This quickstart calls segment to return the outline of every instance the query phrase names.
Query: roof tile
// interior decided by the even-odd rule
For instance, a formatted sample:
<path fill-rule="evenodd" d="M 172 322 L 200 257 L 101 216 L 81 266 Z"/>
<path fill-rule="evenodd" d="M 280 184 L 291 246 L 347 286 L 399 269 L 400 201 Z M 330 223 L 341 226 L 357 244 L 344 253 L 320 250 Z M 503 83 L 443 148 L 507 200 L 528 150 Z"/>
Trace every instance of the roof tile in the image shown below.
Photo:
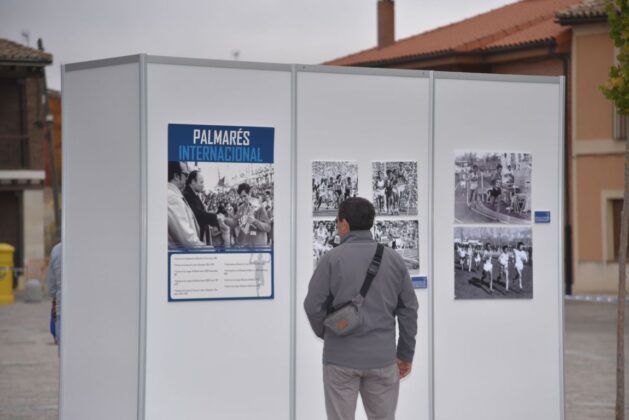
<path fill-rule="evenodd" d="M 581 0 L 522 0 L 461 21 L 400 40 L 389 46 L 381 48 L 376 47 L 330 61 L 325 64 L 340 65 L 366 64 L 400 60 L 405 58 L 429 56 L 441 53 L 449 53 L 477 51 L 556 40 L 557 36 L 569 30 L 554 22 L 556 12 L 579 3 Z"/>
<path fill-rule="evenodd" d="M 566 33 L 570 32 L 570 28 L 561 27 L 554 22 L 554 18 L 550 18 L 545 20 L 538 24 L 499 39 L 494 42 L 489 43 L 482 48 L 485 50 L 489 50 L 501 48 L 506 48 L 527 45 L 540 42 L 556 40 Z"/>
<path fill-rule="evenodd" d="M 52 63 L 52 55 L 48 53 L 31 48 L 8 40 L 0 38 L 0 61 L 5 62 L 11 62 L 22 63 L 26 62 L 36 64 L 48 64 Z"/>
<path fill-rule="evenodd" d="M 606 17 L 606 12 L 605 10 L 606 4 L 605 0 L 584 0 L 577 4 L 569 7 L 563 10 L 561 10 L 556 14 L 559 19 L 576 19 L 583 18 L 602 17 Z"/>

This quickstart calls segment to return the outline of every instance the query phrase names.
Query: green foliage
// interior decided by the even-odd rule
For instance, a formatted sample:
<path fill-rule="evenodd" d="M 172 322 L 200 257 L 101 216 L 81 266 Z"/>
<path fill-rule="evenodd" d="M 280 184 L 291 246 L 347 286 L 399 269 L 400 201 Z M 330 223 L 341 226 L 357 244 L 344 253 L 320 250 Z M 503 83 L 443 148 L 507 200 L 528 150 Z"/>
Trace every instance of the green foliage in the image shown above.
<path fill-rule="evenodd" d="M 609 74 L 609 78 L 605 84 L 599 88 L 608 99 L 614 102 L 619 113 L 629 115 L 629 0 L 607 0 L 606 10 L 610 27 L 610 35 L 618 52 L 617 59 L 617 63 L 610 68 Z"/>

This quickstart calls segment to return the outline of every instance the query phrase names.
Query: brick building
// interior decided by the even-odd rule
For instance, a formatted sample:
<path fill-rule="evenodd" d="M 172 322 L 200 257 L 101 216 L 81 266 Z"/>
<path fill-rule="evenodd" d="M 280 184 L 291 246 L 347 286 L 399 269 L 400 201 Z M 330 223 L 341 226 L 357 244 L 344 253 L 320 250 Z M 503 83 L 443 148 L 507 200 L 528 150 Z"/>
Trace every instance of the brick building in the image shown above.
<path fill-rule="evenodd" d="M 378 0 L 378 46 L 327 62 L 332 65 L 476 72 L 505 74 L 566 76 L 565 165 L 565 255 L 566 291 L 571 292 L 615 292 L 617 282 L 617 263 L 614 267 L 623 179 L 622 158 L 624 121 L 615 117 L 611 105 L 597 89 L 604 82 L 614 57 L 602 0 L 522 0 L 452 24 L 395 41 L 393 0 Z"/>
<path fill-rule="evenodd" d="M 46 125 L 42 98 L 44 90 L 44 67 L 52 63 L 52 55 L 0 38 L 0 242 L 12 244 L 16 249 L 15 262 L 16 267 L 25 267 L 44 259 L 44 204 L 43 195 L 46 154 L 45 141 Z"/>

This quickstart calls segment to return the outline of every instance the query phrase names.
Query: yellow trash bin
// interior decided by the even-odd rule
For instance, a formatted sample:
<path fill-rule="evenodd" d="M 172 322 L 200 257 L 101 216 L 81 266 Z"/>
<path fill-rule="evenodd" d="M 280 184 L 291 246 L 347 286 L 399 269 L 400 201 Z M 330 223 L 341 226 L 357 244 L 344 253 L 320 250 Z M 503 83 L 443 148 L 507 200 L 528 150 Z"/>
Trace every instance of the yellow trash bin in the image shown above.
<path fill-rule="evenodd" d="M 14 303 L 13 286 L 13 279 L 14 257 L 15 247 L 5 243 L 0 243 L 0 304 L 10 304 Z"/>

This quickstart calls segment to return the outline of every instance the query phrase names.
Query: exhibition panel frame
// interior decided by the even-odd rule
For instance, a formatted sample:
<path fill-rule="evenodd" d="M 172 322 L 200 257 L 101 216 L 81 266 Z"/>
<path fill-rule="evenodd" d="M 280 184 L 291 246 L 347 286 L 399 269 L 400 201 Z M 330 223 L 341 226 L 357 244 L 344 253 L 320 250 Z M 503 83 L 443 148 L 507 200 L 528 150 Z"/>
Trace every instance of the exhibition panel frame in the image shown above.
<path fill-rule="evenodd" d="M 434 358 L 435 380 L 434 389 L 435 419 L 477 418 L 498 419 L 563 418 L 563 301 L 562 286 L 563 168 L 563 79 L 551 77 L 523 77 L 436 73 L 434 91 L 434 191 L 440 197 L 435 200 L 434 235 L 434 300 Z M 478 241 L 478 249 L 489 248 L 489 252 L 482 251 L 483 260 L 475 272 L 468 272 L 467 258 L 462 265 L 454 256 L 457 251 L 465 252 L 465 240 L 469 250 Z M 519 278 L 509 257 L 502 259 L 501 247 L 515 248 L 520 241 L 527 254 Z M 465 190 L 464 172 L 471 174 L 475 169 L 480 175 L 475 181 L 479 191 L 484 180 L 486 194 L 473 197 L 469 185 L 463 195 L 456 190 Z M 506 171 L 511 171 L 516 184 L 520 181 L 522 188 L 507 199 L 512 207 L 505 207 Z M 552 217 L 536 224 L 534 213 L 541 212 Z M 524 397 L 527 402 L 527 410 L 517 409 Z M 489 265 L 485 259 L 485 254 L 491 255 Z M 502 170 L 502 179 L 495 174 Z"/>
<path fill-rule="evenodd" d="M 394 248 L 406 261 L 419 302 L 417 346 L 412 374 L 401 383 L 398 419 L 525 418 L 518 405 L 526 396 L 528 418 L 563 418 L 562 182 L 564 78 L 508 76 L 384 69 L 269 64 L 138 55 L 65 65 L 62 74 L 64 156 L 63 239 L 63 333 L 60 362 L 60 418 L 135 419 L 207 418 L 314 419 L 325 418 L 321 372 L 321 341 L 312 334 L 302 306 L 311 273 L 321 255 L 339 244 L 333 223 L 341 196 L 358 195 L 372 200 L 377 210 L 374 238 Z M 180 242 L 170 224 L 171 210 L 184 199 L 167 181 L 198 170 L 213 193 L 204 198 L 209 207 L 225 200 L 224 214 L 243 221 L 226 238 L 223 231 L 208 229 L 201 245 Z M 249 214 L 237 214 L 228 200 L 247 201 Z M 385 187 L 384 179 L 395 180 L 395 187 Z M 359 403 L 358 418 L 367 418 Z"/>
<path fill-rule="evenodd" d="M 139 86 L 141 67 L 137 56 L 108 61 L 103 67 L 78 66 L 71 72 L 66 70 L 63 75 L 63 186 L 65 193 L 63 197 L 63 282 L 62 295 L 63 343 L 60 354 L 60 418 L 124 419 L 135 418 L 140 401 L 138 393 L 140 379 L 138 375 L 141 333 L 139 304 L 140 300 L 142 211 L 140 198 L 143 190 L 141 171 L 140 122 L 141 97 Z"/>
<path fill-rule="evenodd" d="M 308 283 L 322 245 L 316 240 L 321 223 L 333 225 L 337 206 L 319 202 L 326 191 L 314 190 L 326 179 L 350 172 L 345 166 L 354 166 L 356 194 L 373 200 L 377 210 L 387 203 L 376 203 L 376 170 L 383 176 L 388 171 L 400 170 L 407 173 L 406 186 L 416 185 L 416 193 L 411 194 L 414 210 L 377 213 L 376 225 L 382 224 L 382 230 L 401 231 L 412 227 L 413 235 L 407 235 L 411 244 L 396 248 L 407 255 L 408 267 L 413 277 L 430 277 L 430 202 L 424 198 L 430 196 L 430 78 L 428 72 L 315 66 L 297 66 L 296 142 L 297 158 L 297 221 L 296 225 L 297 245 L 297 303 L 303 302 L 307 292 Z M 296 312 L 296 419 L 319 419 L 325 417 L 321 362 L 322 342 L 310 329 L 304 311 Z M 400 418 L 430 419 L 430 324 L 431 302 L 427 289 L 417 289 L 419 308 L 417 345 L 413 368 L 422 374 L 412 375 L 402 383 L 397 414 Z M 367 418 L 359 402 L 357 418 Z M 414 224 L 418 224 L 418 239 L 416 233 Z M 413 265 L 418 257 L 418 266 Z"/>

